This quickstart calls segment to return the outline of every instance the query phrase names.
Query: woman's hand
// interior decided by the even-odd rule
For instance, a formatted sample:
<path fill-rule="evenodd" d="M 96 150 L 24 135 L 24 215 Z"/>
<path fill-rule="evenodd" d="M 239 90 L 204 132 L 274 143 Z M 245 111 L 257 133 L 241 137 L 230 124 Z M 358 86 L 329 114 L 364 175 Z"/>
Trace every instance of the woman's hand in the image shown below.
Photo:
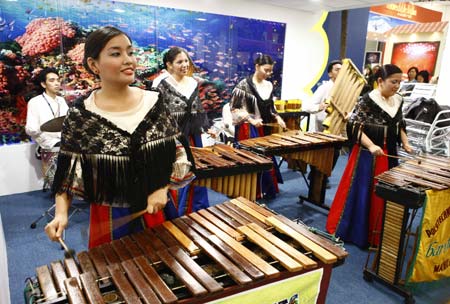
<path fill-rule="evenodd" d="M 163 209 L 165 206 L 168 200 L 167 191 L 168 193 L 168 186 L 166 186 L 151 193 L 147 198 L 147 207 L 146 209 L 148 213 L 153 214 Z"/>
<path fill-rule="evenodd" d="M 280 126 L 281 128 L 286 129 L 286 124 L 282 118 L 280 117 L 282 116 L 277 115 L 276 118 L 277 122 Z"/>
<path fill-rule="evenodd" d="M 406 152 L 410 154 L 414 152 L 414 150 L 412 146 L 410 145 L 408 144 L 410 143 L 405 143 L 407 144 L 403 144 L 403 148 Z"/>
<path fill-rule="evenodd" d="M 50 240 L 54 241 L 58 241 L 62 236 L 63 232 L 67 226 L 68 224 L 68 216 L 66 212 L 66 214 L 62 213 L 63 214 L 55 214 L 55 215 L 54 219 L 45 226 L 45 231 Z"/>
<path fill-rule="evenodd" d="M 377 156 L 385 155 L 384 154 L 384 153 L 382 149 L 382 148 L 377 145 L 373 144 L 374 145 L 369 146 L 368 150 L 370 151 L 372 155 Z"/>
<path fill-rule="evenodd" d="M 247 120 L 248 122 L 256 127 L 260 127 L 263 126 L 263 122 L 262 119 L 258 119 L 248 118 Z"/>
<path fill-rule="evenodd" d="M 55 216 L 52 221 L 48 223 L 45 227 L 45 231 L 51 241 L 58 241 L 62 236 L 63 232 L 68 224 L 68 212 L 73 198 L 66 193 L 55 194 Z"/>

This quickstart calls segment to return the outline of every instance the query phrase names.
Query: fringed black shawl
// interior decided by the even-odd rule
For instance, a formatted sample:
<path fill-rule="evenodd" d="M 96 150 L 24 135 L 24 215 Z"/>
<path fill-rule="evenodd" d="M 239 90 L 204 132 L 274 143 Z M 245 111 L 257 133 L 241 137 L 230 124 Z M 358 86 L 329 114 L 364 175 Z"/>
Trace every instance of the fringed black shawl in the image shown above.
<path fill-rule="evenodd" d="M 268 99 L 263 99 L 259 94 L 252 80 L 252 75 L 239 82 L 233 91 L 230 105 L 232 109 L 246 109 L 249 114 L 255 114 L 256 106 L 258 107 L 261 117 L 264 123 L 268 123 L 272 122 L 274 117 L 277 113 L 274 106 L 273 97 L 273 90 Z"/>
<path fill-rule="evenodd" d="M 386 144 L 389 155 L 397 155 L 397 145 L 401 142 L 400 131 L 406 129 L 406 124 L 403 118 L 402 111 L 403 101 L 399 108 L 395 116 L 393 118 L 387 113 L 370 98 L 369 93 L 366 93 L 359 101 L 356 106 L 351 118 L 347 124 L 347 131 L 348 137 L 352 144 L 359 141 L 359 130 L 361 130 L 378 146 L 383 147 L 386 141 Z M 395 164 L 397 159 L 389 158 L 390 166 L 391 168 L 391 162 Z"/>
<path fill-rule="evenodd" d="M 195 89 L 189 98 L 187 98 L 179 92 L 169 83 L 164 78 L 160 83 L 157 88 L 160 92 L 172 116 L 176 118 L 179 127 L 183 134 L 188 138 L 192 135 L 199 135 L 210 126 L 207 115 L 200 102 L 198 87 Z"/>
<path fill-rule="evenodd" d="M 186 143 L 161 98 L 155 104 L 132 134 L 119 128 L 110 121 L 95 113 L 86 110 L 84 103 L 84 98 L 80 98 L 70 109 L 63 125 L 61 146 L 52 190 L 57 193 L 79 194 L 80 190 L 86 201 L 110 205 L 114 207 L 131 207 L 134 212 L 147 208 L 147 196 L 156 190 L 169 184 L 173 164 L 176 158 L 176 140 Z M 78 172 L 81 167 L 81 180 L 77 180 Z M 185 145 L 187 152 L 190 152 L 189 148 Z"/>

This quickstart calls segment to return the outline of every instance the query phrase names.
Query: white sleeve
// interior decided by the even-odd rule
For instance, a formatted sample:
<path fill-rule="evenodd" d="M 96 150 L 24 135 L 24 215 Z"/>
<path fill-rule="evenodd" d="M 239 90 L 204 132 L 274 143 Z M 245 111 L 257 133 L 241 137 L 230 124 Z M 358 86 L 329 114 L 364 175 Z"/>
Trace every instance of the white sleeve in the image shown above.
<path fill-rule="evenodd" d="M 312 113 L 316 113 L 320 111 L 319 106 L 326 98 L 325 93 L 326 95 L 326 85 L 324 84 L 320 86 L 319 86 L 315 92 L 302 106 L 302 110 L 306 112 Z"/>
<path fill-rule="evenodd" d="M 27 107 L 27 116 L 25 129 L 26 133 L 34 139 L 39 136 L 42 132 L 40 128 L 39 111 L 40 111 L 38 103 L 32 100 L 30 100 Z"/>
<path fill-rule="evenodd" d="M 153 80 L 152 84 L 152 88 L 156 88 L 160 83 L 161 81 L 169 76 L 169 74 L 166 70 L 162 70 L 160 74 Z"/>
<path fill-rule="evenodd" d="M 68 114 L 67 113 L 69 109 L 68 105 L 67 104 L 67 103 L 64 98 L 61 98 L 61 101 L 60 116 L 64 116 Z"/>

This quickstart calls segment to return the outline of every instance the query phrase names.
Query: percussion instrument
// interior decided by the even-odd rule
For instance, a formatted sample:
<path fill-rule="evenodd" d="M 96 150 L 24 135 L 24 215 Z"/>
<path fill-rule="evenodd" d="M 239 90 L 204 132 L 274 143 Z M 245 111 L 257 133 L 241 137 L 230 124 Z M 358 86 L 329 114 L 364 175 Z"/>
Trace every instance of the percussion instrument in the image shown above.
<path fill-rule="evenodd" d="M 343 134 L 343 130 L 347 119 L 347 115 L 351 113 L 366 82 L 364 77 L 350 59 L 342 59 L 342 65 L 329 96 L 328 97 L 325 102 L 329 106 L 326 108 L 327 116 L 323 122 L 324 132 L 339 135 Z"/>
<path fill-rule="evenodd" d="M 314 171 L 309 189 L 308 197 L 300 197 L 301 201 L 306 200 L 312 202 L 319 206 L 327 209 L 329 207 L 324 204 L 325 191 L 326 183 L 324 182 L 325 176 L 330 176 L 332 171 L 333 163 L 333 159 L 335 148 L 340 147 L 347 139 L 338 135 L 328 134 L 321 132 L 311 132 L 289 131 L 265 136 L 239 141 L 240 147 L 259 153 L 266 155 L 276 155 L 281 156 L 289 161 L 302 162 L 309 164 L 314 167 Z M 302 167 L 301 163 L 297 166 Z"/>
<path fill-rule="evenodd" d="M 142 231 L 79 253 L 76 258 L 67 258 L 62 261 L 55 261 L 36 268 L 36 277 L 29 279 L 27 284 L 32 286 L 31 303 L 204 303 L 236 294 L 253 292 L 258 293 L 267 285 L 301 276 L 317 270 L 323 271 L 321 280 L 317 289 L 317 303 L 325 303 L 326 294 L 333 266 L 342 264 L 348 254 L 343 248 L 309 231 L 308 227 L 294 222 L 244 198 L 240 197 L 215 206 L 166 222 L 159 226 Z M 283 288 L 275 291 L 282 293 Z"/>
<path fill-rule="evenodd" d="M 298 130 L 302 128 L 300 126 L 302 118 L 307 117 L 307 122 L 305 130 L 308 130 L 309 126 L 310 113 L 301 111 L 301 107 L 302 101 L 298 99 L 294 99 L 292 100 L 275 100 L 274 102 L 275 108 L 277 112 L 283 119 L 286 124 L 286 128 L 290 130 Z M 277 125 L 273 129 L 272 127 L 271 133 L 279 133 L 283 131 L 283 129 Z"/>
<path fill-rule="evenodd" d="M 217 144 L 211 147 L 201 148 L 190 147 L 195 161 L 195 171 L 196 179 L 194 183 L 199 186 L 204 186 L 213 190 L 224 194 L 230 197 L 235 197 L 242 196 L 253 201 L 256 200 L 256 193 L 258 178 L 258 173 L 272 168 L 273 163 L 270 159 L 245 150 L 237 149 L 225 144 Z"/>
<path fill-rule="evenodd" d="M 288 112 L 299 112 L 301 109 L 301 104 L 302 104 L 301 100 L 297 99 L 293 99 L 291 100 L 287 100 L 285 107 L 287 113 Z"/>
<path fill-rule="evenodd" d="M 382 223 L 381 239 L 380 244 L 376 249 L 376 254 L 371 267 L 367 267 L 368 259 L 363 273 L 366 280 L 376 279 L 404 297 L 407 303 L 414 303 L 413 296 L 409 290 L 404 289 L 405 277 L 411 270 L 411 261 L 415 259 L 414 255 L 418 246 L 417 242 L 422 239 L 417 232 L 412 232 L 412 224 L 418 210 L 424 204 L 426 197 L 426 190 L 444 191 L 450 187 L 450 158 L 428 155 L 416 155 L 414 158 L 403 162 L 398 166 L 384 172 L 376 177 L 378 181 L 374 190 L 378 196 L 386 200 Z M 414 242 L 414 250 L 408 250 L 408 243 L 411 236 Z M 405 269 L 405 260 L 409 261 Z"/>
<path fill-rule="evenodd" d="M 58 132 L 62 131 L 62 127 L 65 117 L 66 116 L 61 116 L 50 120 L 45 123 L 40 127 L 41 131 L 46 132 Z"/>
<path fill-rule="evenodd" d="M 285 123 L 288 130 L 298 130 L 302 129 L 301 124 L 302 120 L 306 117 L 306 124 L 304 127 L 305 131 L 309 129 L 310 115 L 308 112 L 300 111 L 292 111 L 294 112 L 289 112 L 279 113 L 279 114 L 283 119 Z M 283 131 L 281 127 L 278 126 L 278 128 L 273 128 L 273 132 L 271 133 L 280 133 Z"/>
<path fill-rule="evenodd" d="M 286 105 L 286 100 L 276 100 L 275 99 L 274 104 L 276 110 L 279 114 L 281 113 L 285 113 L 286 109 L 285 111 Z"/>

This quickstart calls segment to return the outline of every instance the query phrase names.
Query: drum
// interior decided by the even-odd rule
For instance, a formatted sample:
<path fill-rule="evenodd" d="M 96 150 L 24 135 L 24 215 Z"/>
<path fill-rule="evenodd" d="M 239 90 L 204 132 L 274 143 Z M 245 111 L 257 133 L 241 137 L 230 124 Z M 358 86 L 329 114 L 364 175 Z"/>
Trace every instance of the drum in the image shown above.
<path fill-rule="evenodd" d="M 278 113 L 285 113 L 286 103 L 288 102 L 285 100 L 275 100 L 274 103 L 275 109 L 276 109 Z"/>
<path fill-rule="evenodd" d="M 44 179 L 44 184 L 43 189 L 49 189 L 51 188 L 56 170 L 57 164 L 57 159 L 60 148 L 58 147 L 53 147 L 55 148 L 47 149 L 41 149 L 41 159 L 42 171 Z"/>

